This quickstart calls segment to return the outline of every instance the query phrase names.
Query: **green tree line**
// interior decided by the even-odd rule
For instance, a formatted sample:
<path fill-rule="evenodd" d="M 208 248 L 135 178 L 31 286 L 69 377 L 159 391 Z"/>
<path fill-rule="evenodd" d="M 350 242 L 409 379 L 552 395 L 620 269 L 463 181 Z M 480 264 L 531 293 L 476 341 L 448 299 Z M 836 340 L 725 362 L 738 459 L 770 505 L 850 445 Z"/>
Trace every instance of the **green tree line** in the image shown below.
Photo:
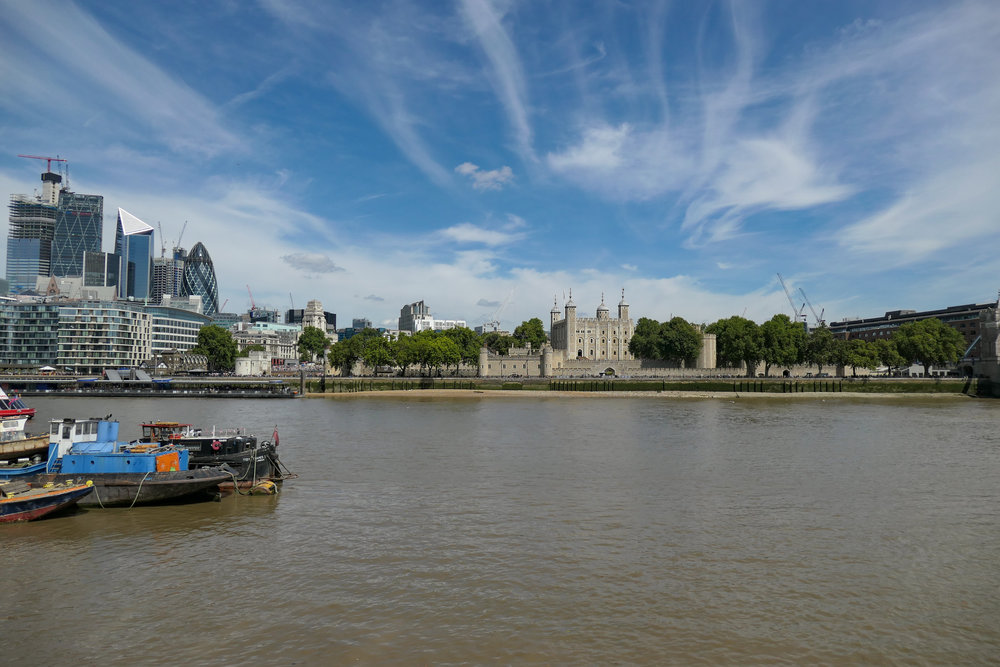
<path fill-rule="evenodd" d="M 692 366 L 702 349 L 702 331 L 716 335 L 716 366 L 745 367 L 749 377 L 762 362 L 767 376 L 773 367 L 785 367 L 799 364 L 816 365 L 820 374 L 826 366 L 850 366 L 854 375 L 859 368 L 876 369 L 882 365 L 891 371 L 916 363 L 922 364 L 927 375 L 931 366 L 959 361 L 964 350 L 964 340 L 959 332 L 935 318 L 902 324 L 890 339 L 867 341 L 862 339 L 838 340 L 825 325 L 809 332 L 782 313 L 761 324 L 737 315 L 700 328 L 677 316 L 663 323 L 647 318 L 639 318 L 628 347 L 635 358 L 658 360 Z M 348 376 L 359 360 L 376 372 L 408 374 L 412 369 L 423 375 L 442 374 L 449 369 L 455 374 L 462 365 L 478 367 L 481 346 L 497 354 L 507 355 L 512 347 L 529 347 L 538 351 L 548 341 L 540 318 L 533 318 L 521 323 L 510 336 L 491 331 L 481 335 L 467 328 L 420 332 L 389 341 L 376 329 L 366 329 L 345 340 L 331 344 L 322 330 L 307 326 L 299 337 L 298 348 L 302 362 L 326 357 L 330 365 Z M 198 343 L 191 353 L 206 355 L 210 371 L 231 371 L 240 352 L 229 330 L 212 324 L 199 330 Z"/>

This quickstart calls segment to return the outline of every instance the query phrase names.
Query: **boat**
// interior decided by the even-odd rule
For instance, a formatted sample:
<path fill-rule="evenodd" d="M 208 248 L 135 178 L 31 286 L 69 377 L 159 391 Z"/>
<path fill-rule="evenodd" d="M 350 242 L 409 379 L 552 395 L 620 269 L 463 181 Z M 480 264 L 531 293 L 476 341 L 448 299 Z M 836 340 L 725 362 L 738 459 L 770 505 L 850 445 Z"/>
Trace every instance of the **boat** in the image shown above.
<path fill-rule="evenodd" d="M 207 466 L 195 469 L 189 468 L 189 453 L 184 447 L 167 444 L 118 441 L 119 422 L 106 418 L 68 419 L 50 422 L 50 444 L 45 471 L 27 479 L 34 483 L 59 483 L 73 480 L 94 482 L 94 493 L 83 498 L 79 504 L 86 506 L 129 506 L 178 500 L 205 500 L 218 497 L 218 485 L 233 478 L 233 470 L 227 466 Z"/>
<path fill-rule="evenodd" d="M 3 417 L 0 421 L 0 480 L 31 475 L 44 471 L 49 444 L 48 434 L 30 436 L 25 433 L 25 425 L 30 417 L 25 415 Z"/>
<path fill-rule="evenodd" d="M 0 387 L 0 419 L 5 419 L 23 416 L 29 419 L 35 416 L 35 409 L 27 407 L 16 393 L 13 397 L 9 396 Z"/>
<path fill-rule="evenodd" d="M 94 490 L 93 483 L 66 483 L 37 486 L 23 481 L 9 481 L 0 484 L 0 523 L 34 520 L 75 505 Z"/>
<path fill-rule="evenodd" d="M 277 451 L 279 440 L 277 428 L 273 432 L 272 439 L 259 442 L 256 436 L 247 433 L 242 429 L 212 429 L 211 433 L 206 433 L 190 424 L 170 421 L 151 421 L 141 425 L 143 442 L 183 446 L 188 451 L 191 468 L 211 467 L 226 464 L 234 470 L 236 476 L 222 485 L 223 489 L 235 487 L 244 490 L 248 489 L 260 494 L 276 493 L 280 482 L 294 477 L 281 465 Z"/>

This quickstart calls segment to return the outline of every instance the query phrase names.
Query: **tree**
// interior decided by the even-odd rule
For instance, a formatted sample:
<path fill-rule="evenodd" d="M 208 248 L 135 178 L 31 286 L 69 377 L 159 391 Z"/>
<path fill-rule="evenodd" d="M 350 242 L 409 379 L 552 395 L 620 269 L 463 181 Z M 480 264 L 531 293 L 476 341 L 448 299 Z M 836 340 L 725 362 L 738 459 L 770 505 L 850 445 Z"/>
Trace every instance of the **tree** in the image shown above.
<path fill-rule="evenodd" d="M 805 345 L 804 352 L 804 361 L 808 363 L 817 365 L 818 369 L 818 373 L 822 373 L 824 366 L 833 362 L 835 340 L 831 331 L 825 325 L 814 329 L 809 332 Z"/>
<path fill-rule="evenodd" d="M 642 317 L 637 322 L 632 336 L 629 342 L 629 351 L 636 359 L 659 359 L 659 351 L 660 323 L 653 319 Z"/>
<path fill-rule="evenodd" d="M 514 346 L 517 341 L 513 337 L 504 335 L 498 332 L 489 332 L 483 335 L 483 345 L 487 347 L 491 352 L 501 355 L 507 355 L 510 348 Z"/>
<path fill-rule="evenodd" d="M 479 368 L 479 356 L 483 341 L 481 336 L 474 331 L 465 327 L 455 327 L 444 331 L 443 334 L 451 340 L 458 346 L 460 353 L 460 359 L 459 364 L 462 363 Z M 459 366 L 456 363 L 456 374 Z"/>
<path fill-rule="evenodd" d="M 456 374 L 462 359 L 462 351 L 453 339 L 445 335 L 441 335 L 432 340 L 433 344 L 437 347 L 437 351 L 435 359 L 437 363 L 434 368 L 440 371 L 441 366 L 446 367 L 450 365 L 454 365 Z"/>
<path fill-rule="evenodd" d="M 540 318 L 535 317 L 523 322 L 515 330 L 513 336 L 522 346 L 530 343 L 532 351 L 540 351 L 547 342 L 547 337 L 545 333 L 543 324 Z"/>
<path fill-rule="evenodd" d="M 959 332 L 935 317 L 902 324 L 893 336 L 893 340 L 900 355 L 911 363 L 919 363 L 924 366 L 924 376 L 930 376 L 930 366 L 958 362 L 965 349 L 964 339 Z"/>
<path fill-rule="evenodd" d="M 874 369 L 878 366 L 878 357 L 876 348 L 870 343 L 863 339 L 857 338 L 846 341 L 846 345 L 842 346 L 843 350 L 843 360 L 845 364 L 852 367 L 852 376 L 856 377 L 856 370 L 858 367 Z"/>
<path fill-rule="evenodd" d="M 340 369 L 342 376 L 350 376 L 353 371 L 354 364 L 361 359 L 367 342 L 375 338 L 381 338 L 381 333 L 375 329 L 367 328 L 347 339 L 339 342 L 330 347 L 328 358 L 330 365 Z"/>
<path fill-rule="evenodd" d="M 723 366 L 738 366 L 745 363 L 747 377 L 753 377 L 756 366 L 762 360 L 762 338 L 759 326 L 754 322 L 740 316 L 735 316 L 715 322 L 707 327 L 706 332 L 716 334 L 717 356 Z"/>
<path fill-rule="evenodd" d="M 300 361 L 313 361 L 318 355 L 322 355 L 325 350 L 330 344 L 325 332 L 318 328 L 310 326 L 305 326 L 298 339 L 297 346 L 300 356 Z"/>
<path fill-rule="evenodd" d="M 207 356 L 209 370 L 216 371 L 232 371 L 235 367 L 235 360 L 238 351 L 238 347 L 229 331 L 217 325 L 203 326 L 199 331 L 196 346 L 190 351 L 194 354 L 201 354 Z"/>
<path fill-rule="evenodd" d="M 400 369 L 400 375 L 406 377 L 409 366 L 417 363 L 413 338 L 411 335 L 405 335 L 401 334 L 392 344 L 393 355 L 397 364 Z"/>
<path fill-rule="evenodd" d="M 895 369 L 902 367 L 907 363 L 906 359 L 901 356 L 897 350 L 895 342 L 891 339 L 879 339 L 872 342 L 878 361 L 887 368 L 887 374 L 891 375 Z"/>
<path fill-rule="evenodd" d="M 378 368 L 390 365 L 394 363 L 394 357 L 392 344 L 387 340 L 381 336 L 377 338 L 372 338 L 367 341 L 362 351 L 362 358 L 365 364 L 377 372 Z"/>
<path fill-rule="evenodd" d="M 692 364 L 697 358 L 702 346 L 702 335 L 698 328 L 680 317 L 674 317 L 670 321 L 660 324 L 656 344 L 656 349 L 659 358 L 681 364 Z"/>
<path fill-rule="evenodd" d="M 801 324 L 794 322 L 785 314 L 776 314 L 768 321 L 761 325 L 762 348 L 761 352 L 765 367 L 764 375 L 769 377 L 769 372 L 772 365 L 789 366 L 799 363 L 802 358 L 805 339 L 805 332 Z"/>

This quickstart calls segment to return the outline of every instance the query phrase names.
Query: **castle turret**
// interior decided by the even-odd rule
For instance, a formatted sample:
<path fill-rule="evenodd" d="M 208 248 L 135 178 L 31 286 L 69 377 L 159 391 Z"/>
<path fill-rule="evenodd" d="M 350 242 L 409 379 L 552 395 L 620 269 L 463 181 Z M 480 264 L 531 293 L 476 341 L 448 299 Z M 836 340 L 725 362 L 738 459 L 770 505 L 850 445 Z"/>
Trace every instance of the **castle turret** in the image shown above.
<path fill-rule="evenodd" d="M 570 352 L 570 356 L 576 356 L 577 352 L 575 352 L 576 348 L 576 306 L 572 298 L 572 290 L 569 291 L 569 300 L 565 305 L 566 339 L 566 349 Z"/>
<path fill-rule="evenodd" d="M 554 295 L 554 301 L 553 306 L 550 312 L 550 331 L 555 323 L 561 319 L 561 312 L 557 305 L 556 297 Z"/>
<path fill-rule="evenodd" d="M 609 310 L 605 304 L 603 291 L 602 293 L 601 302 L 597 309 L 596 315 L 598 320 L 609 320 Z"/>
<path fill-rule="evenodd" d="M 622 298 L 618 305 L 618 318 L 624 322 L 629 319 L 629 304 L 625 301 L 624 288 L 622 290 Z"/>

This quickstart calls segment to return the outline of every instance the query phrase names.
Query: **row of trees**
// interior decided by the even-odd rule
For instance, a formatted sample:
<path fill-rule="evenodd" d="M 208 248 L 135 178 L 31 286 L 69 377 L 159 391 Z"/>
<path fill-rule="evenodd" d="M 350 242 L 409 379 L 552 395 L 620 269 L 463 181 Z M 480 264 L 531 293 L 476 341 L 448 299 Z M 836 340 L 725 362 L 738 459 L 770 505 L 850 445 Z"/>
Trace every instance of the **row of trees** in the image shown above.
<path fill-rule="evenodd" d="M 706 332 L 716 334 L 718 366 L 746 366 L 748 376 L 752 375 L 758 364 L 763 363 L 765 376 L 769 375 L 772 366 L 790 366 L 803 363 L 817 366 L 820 373 L 826 365 L 852 367 L 852 374 L 856 374 L 858 368 L 875 369 L 883 365 L 890 371 L 916 363 L 923 364 L 927 376 L 931 366 L 957 362 L 965 350 L 964 338 L 959 332 L 935 318 L 905 323 L 898 328 L 891 339 L 868 341 L 863 339 L 837 340 L 827 327 L 819 327 L 807 333 L 801 325 L 792 321 L 787 315 L 780 314 L 760 325 L 738 316 L 720 320 L 706 327 Z"/>
<path fill-rule="evenodd" d="M 964 338 L 955 329 L 934 318 L 902 324 L 890 340 L 836 339 L 827 327 L 818 327 L 807 334 L 802 326 L 781 313 L 760 325 L 740 316 L 722 319 L 704 328 L 716 336 L 717 366 L 746 366 L 748 376 L 763 362 L 766 377 L 772 368 L 803 364 L 816 365 L 821 373 L 826 366 L 839 365 L 853 369 L 887 367 L 890 371 L 919 361 L 928 375 L 930 366 L 959 361 L 964 350 Z M 306 326 L 297 341 L 301 361 L 311 361 L 326 355 L 330 364 L 347 376 L 359 360 L 379 372 L 398 368 L 405 375 L 410 368 L 419 368 L 422 374 L 439 373 L 447 367 L 478 366 L 480 348 L 484 346 L 497 354 L 507 354 L 512 347 L 542 348 L 548 341 L 540 318 L 532 318 L 518 326 L 511 337 L 494 332 L 480 335 L 467 328 L 420 332 L 389 342 L 376 330 L 368 328 L 348 339 L 331 345 L 323 330 Z M 702 349 L 701 329 L 681 318 L 677 316 L 663 323 L 640 317 L 629 345 L 629 352 L 639 359 L 654 359 L 692 365 Z M 257 345 L 240 352 L 230 332 L 215 324 L 201 328 L 193 353 L 206 355 L 210 371 L 232 371 L 237 356 L 244 356 Z"/>
<path fill-rule="evenodd" d="M 702 347 L 702 334 L 696 326 L 679 317 L 675 317 L 663 323 L 647 318 L 639 318 L 629 343 L 629 351 L 635 358 L 662 360 L 690 366 L 696 361 Z"/>

